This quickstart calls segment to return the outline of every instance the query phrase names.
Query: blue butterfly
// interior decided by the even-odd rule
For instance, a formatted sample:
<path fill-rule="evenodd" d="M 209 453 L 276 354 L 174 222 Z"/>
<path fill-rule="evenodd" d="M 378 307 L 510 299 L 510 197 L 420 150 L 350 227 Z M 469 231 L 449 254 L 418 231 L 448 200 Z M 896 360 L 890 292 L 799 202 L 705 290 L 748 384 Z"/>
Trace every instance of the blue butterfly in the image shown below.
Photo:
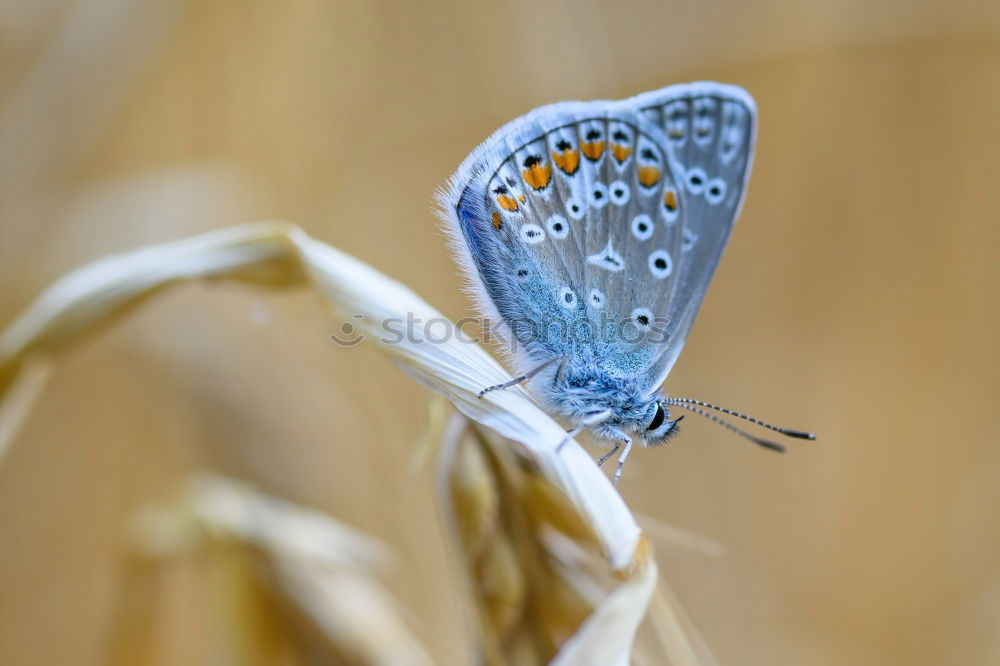
<path fill-rule="evenodd" d="M 467 157 L 440 198 L 457 255 L 487 316 L 502 323 L 516 349 L 511 359 L 520 375 L 511 382 L 485 388 L 481 394 L 523 382 L 548 412 L 571 426 L 570 437 L 583 431 L 613 447 L 600 464 L 622 449 L 614 479 L 616 483 L 635 439 L 647 447 L 663 444 L 677 434 L 680 418 L 671 419 L 670 406 L 696 411 L 765 447 L 782 450 L 778 444 L 750 435 L 701 408 L 722 411 L 794 437 L 813 439 L 811 434 L 772 426 L 725 408 L 695 400 L 664 397 L 658 391 L 682 349 L 744 199 L 755 144 L 756 110 L 752 97 L 740 87 L 707 82 L 672 86 L 620 101 L 565 102 L 539 108 L 503 126 Z"/>

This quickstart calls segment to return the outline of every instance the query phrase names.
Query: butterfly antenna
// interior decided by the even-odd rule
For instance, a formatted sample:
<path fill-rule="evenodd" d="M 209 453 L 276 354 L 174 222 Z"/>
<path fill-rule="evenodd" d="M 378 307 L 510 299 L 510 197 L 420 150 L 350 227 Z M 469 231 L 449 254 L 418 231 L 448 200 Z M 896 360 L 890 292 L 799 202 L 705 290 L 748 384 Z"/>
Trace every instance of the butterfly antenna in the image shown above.
<path fill-rule="evenodd" d="M 708 419 L 741 436 L 762 447 L 779 452 L 784 452 L 785 448 L 783 445 L 761 438 L 755 436 L 735 426 L 700 408 L 686 402 L 675 402 L 663 401 L 667 404 L 684 408 L 703 416 Z"/>
<path fill-rule="evenodd" d="M 666 404 L 678 406 L 695 405 L 718 411 L 750 422 L 768 429 L 790 437 L 802 439 L 815 440 L 817 435 L 808 432 L 775 426 L 754 417 L 744 414 L 716 405 L 695 399 L 677 398 L 670 398 L 664 401 Z"/>

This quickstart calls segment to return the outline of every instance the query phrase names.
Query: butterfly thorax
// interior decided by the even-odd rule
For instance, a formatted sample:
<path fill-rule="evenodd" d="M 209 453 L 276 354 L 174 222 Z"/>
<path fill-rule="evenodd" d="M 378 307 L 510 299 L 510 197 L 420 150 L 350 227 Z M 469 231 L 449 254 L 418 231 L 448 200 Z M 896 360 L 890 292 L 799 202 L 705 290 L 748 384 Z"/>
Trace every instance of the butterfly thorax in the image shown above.
<path fill-rule="evenodd" d="M 549 409 L 563 418 L 570 425 L 575 426 L 585 421 L 588 415 L 609 410 L 613 414 L 604 423 L 610 426 L 627 431 L 642 431 L 649 422 L 656 408 L 655 396 L 649 395 L 648 389 L 639 378 L 617 376 L 595 364 L 576 364 L 571 361 L 567 363 L 560 376 L 542 381 L 533 391 L 541 396 Z"/>

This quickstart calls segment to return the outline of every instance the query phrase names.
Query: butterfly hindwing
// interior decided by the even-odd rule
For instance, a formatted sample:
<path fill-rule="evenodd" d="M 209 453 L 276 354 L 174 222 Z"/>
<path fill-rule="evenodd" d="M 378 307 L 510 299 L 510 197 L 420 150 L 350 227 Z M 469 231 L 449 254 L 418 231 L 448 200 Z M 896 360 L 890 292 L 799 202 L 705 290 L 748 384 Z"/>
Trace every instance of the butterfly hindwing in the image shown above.
<path fill-rule="evenodd" d="M 716 83 L 701 82 L 674 86 L 644 94 L 630 100 L 645 118 L 659 127 L 667 137 L 668 147 L 676 163 L 685 205 L 679 216 L 682 237 L 675 269 L 678 273 L 671 295 L 667 314 L 669 337 L 656 362 L 648 371 L 648 382 L 653 388 L 662 383 L 684 345 L 726 244 L 744 198 L 752 160 L 756 130 L 756 110 L 752 98 L 742 88 Z"/>

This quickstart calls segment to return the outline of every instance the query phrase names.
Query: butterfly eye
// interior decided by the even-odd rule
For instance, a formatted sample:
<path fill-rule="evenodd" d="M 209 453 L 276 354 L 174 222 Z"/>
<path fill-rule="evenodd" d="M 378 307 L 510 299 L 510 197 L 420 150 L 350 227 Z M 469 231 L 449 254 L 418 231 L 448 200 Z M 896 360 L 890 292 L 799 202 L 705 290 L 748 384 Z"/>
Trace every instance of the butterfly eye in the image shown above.
<path fill-rule="evenodd" d="M 657 401 L 656 406 L 656 411 L 650 423 L 647 427 L 647 431 L 655 430 L 661 426 L 666 417 L 665 412 L 661 404 Z"/>

